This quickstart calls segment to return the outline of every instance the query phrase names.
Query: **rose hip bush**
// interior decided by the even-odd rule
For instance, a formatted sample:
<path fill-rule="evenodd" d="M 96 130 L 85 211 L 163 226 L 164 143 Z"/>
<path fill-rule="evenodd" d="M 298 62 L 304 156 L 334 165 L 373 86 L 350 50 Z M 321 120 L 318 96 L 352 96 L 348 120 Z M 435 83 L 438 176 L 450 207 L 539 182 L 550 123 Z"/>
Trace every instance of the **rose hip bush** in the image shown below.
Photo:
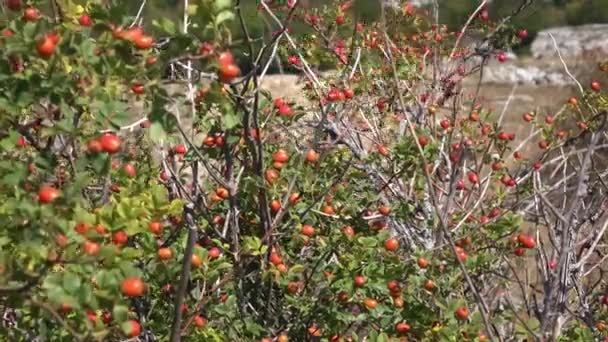
<path fill-rule="evenodd" d="M 143 28 L 141 14 L 127 12 L 123 1 L 54 2 L 5 0 L 0 42 L 1 186 L 0 282 L 3 318 L 2 335 L 11 340 L 78 340 L 331 341 L 480 341 L 522 339 L 588 341 L 605 337 L 608 300 L 605 282 L 606 178 L 603 159 L 608 101 L 601 78 L 584 87 L 556 113 L 494 111 L 476 95 L 464 97 L 461 80 L 476 77 L 489 61 L 525 37 L 525 31 L 479 7 L 460 32 L 448 32 L 431 14 L 406 3 L 381 8 L 381 17 L 374 23 L 358 23 L 347 1 L 329 1 L 321 8 L 303 9 L 296 2 L 272 7 L 260 2 L 258 13 L 276 30 L 271 40 L 255 46 L 240 4 L 225 0 L 185 1 L 183 23 L 160 18 L 145 18 L 164 38 L 152 36 L 150 27 Z M 259 86 L 276 56 L 304 79 L 306 106 L 274 97 Z M 503 125 L 507 116 L 530 128 L 529 136 L 519 136 Z M 323 76 L 314 72 L 314 64 L 330 60 L 336 70 Z M 299 22 L 308 24 L 308 33 L 291 32 L 288 25 Z M 468 36 L 482 37 L 472 46 L 460 42 Z M 525 11 L 527 1 L 512 16 Z"/>

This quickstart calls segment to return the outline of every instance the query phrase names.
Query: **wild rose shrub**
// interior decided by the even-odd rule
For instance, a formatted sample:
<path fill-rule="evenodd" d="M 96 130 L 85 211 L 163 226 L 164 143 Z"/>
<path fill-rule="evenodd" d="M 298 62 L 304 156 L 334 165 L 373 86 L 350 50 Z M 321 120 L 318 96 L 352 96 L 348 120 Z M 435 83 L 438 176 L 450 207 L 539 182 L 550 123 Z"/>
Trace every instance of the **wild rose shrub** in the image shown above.
<path fill-rule="evenodd" d="M 433 13 L 424 13 L 409 4 L 384 8 L 379 23 L 359 23 L 350 13 L 350 1 L 330 1 L 322 8 L 306 10 L 297 7 L 260 5 L 259 14 L 276 30 L 272 40 L 256 50 L 239 6 L 228 0 L 195 2 L 185 8 L 186 25 L 161 18 L 145 18 L 171 39 L 152 38 L 120 1 L 56 2 L 48 9 L 46 1 L 7 0 L 1 39 L 0 104 L 2 132 L 0 172 L 1 252 L 2 334 L 12 340 L 120 340 L 133 337 L 143 341 L 178 339 L 213 341 L 290 340 L 447 341 L 536 338 L 587 341 L 604 336 L 607 304 L 603 280 L 605 173 L 602 168 L 607 99 L 598 81 L 564 104 L 559 113 L 514 113 L 534 129 L 530 137 L 520 137 L 502 127 L 505 112 L 494 112 L 477 99 L 461 96 L 462 79 L 477 76 L 489 59 L 501 58 L 503 50 L 525 38 L 525 31 L 509 26 L 508 20 L 492 20 L 483 8 L 472 14 L 471 24 L 456 34 L 433 22 Z M 307 107 L 274 97 L 259 86 L 275 56 L 304 78 Z M 313 67 L 322 60 L 335 62 L 336 71 L 322 76 Z M 314 33 L 288 32 L 290 22 L 305 21 Z M 242 71 L 231 51 L 246 51 L 248 74 Z M 460 37 L 483 37 L 477 46 L 465 46 Z M 179 85 L 179 92 L 168 92 L 168 85 Z M 235 29 L 243 39 L 232 39 Z"/>

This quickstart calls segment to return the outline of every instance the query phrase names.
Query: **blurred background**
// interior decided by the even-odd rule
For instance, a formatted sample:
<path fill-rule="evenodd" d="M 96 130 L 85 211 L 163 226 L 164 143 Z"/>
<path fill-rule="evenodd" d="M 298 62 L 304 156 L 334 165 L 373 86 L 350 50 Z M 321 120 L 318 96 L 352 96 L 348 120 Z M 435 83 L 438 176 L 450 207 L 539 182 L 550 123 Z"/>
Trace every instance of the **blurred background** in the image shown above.
<path fill-rule="evenodd" d="M 586 87 L 591 80 L 598 80 L 603 86 L 608 86 L 608 73 L 598 68 L 601 61 L 608 61 L 608 0 L 534 0 L 533 4 L 513 20 L 514 27 L 528 30 L 528 37 L 510 53 L 503 63 L 498 62 L 496 57 L 491 59 L 483 71 L 481 94 L 486 104 L 500 111 L 506 104 L 513 115 L 507 117 L 507 128 L 522 134 L 528 134 L 521 122 L 521 114 L 528 111 L 551 113 L 559 109 L 570 96 L 580 96 L 572 79 L 566 74 L 547 30 L 553 34 L 570 71 Z M 305 102 L 297 73 L 287 68 L 278 68 L 273 65 L 269 77 L 265 77 L 263 86 L 277 96 Z M 446 24 L 452 30 L 458 30 L 479 4 L 480 0 L 439 0 L 440 22 Z M 145 25 L 153 30 L 150 24 L 151 18 L 166 17 L 180 21 L 183 10 L 183 0 L 149 0 L 144 12 Z M 242 0 L 246 20 L 252 36 L 270 38 L 274 29 L 257 10 L 258 0 Z M 377 0 L 354 0 L 353 11 L 360 21 L 371 22 L 379 16 L 379 6 Z M 524 0 L 491 0 L 488 6 L 490 18 L 501 18 L 511 13 Z M 480 75 L 474 75 L 465 81 L 463 93 L 467 94 L 475 89 Z M 327 6 L 327 0 L 300 0 L 300 5 L 310 8 Z M 289 27 L 296 33 L 306 32 L 308 28 L 299 20 Z M 427 0 L 409 0 L 415 5 L 428 8 L 433 1 Z M 130 12 L 136 13 L 141 2 L 137 0 L 129 0 Z M 234 31 L 238 37 L 238 22 Z M 287 56 L 280 56 L 284 63 Z M 274 0 L 275 4 L 286 0 Z M 322 69 L 324 65 L 314 65 Z"/>
<path fill-rule="evenodd" d="M 608 23 L 608 0 L 535 0 L 533 4 L 520 16 L 513 21 L 515 25 L 527 29 L 530 34 L 518 49 L 520 53 L 525 53 L 538 32 L 547 28 L 563 26 L 570 26 L 597 23 Z M 460 27 L 479 4 L 479 0 L 439 0 L 440 10 L 440 21 L 448 25 L 450 29 L 454 30 Z M 183 1 L 179 0 L 149 0 L 145 12 L 146 16 L 153 17 L 166 16 L 176 19 L 181 17 Z M 378 2 L 371 0 L 355 0 L 354 11 L 363 21 L 371 21 L 379 15 L 379 9 Z M 512 0 L 492 0 L 489 5 L 490 16 L 494 18 L 501 17 L 510 13 L 522 1 Z M 247 17 L 254 19 L 257 15 L 257 3 L 261 0 L 242 0 Z M 259 20 L 251 20 L 248 24 L 253 34 L 262 34 L 266 28 L 264 22 Z M 315 7 L 322 6 L 327 1 L 319 0 L 300 0 L 301 4 L 307 7 Z M 131 6 L 134 13 L 137 11 L 140 1 L 130 0 Z M 426 0 L 410 1 L 426 7 L 432 1 Z M 296 25 L 295 29 L 301 28 Z M 277 2 L 281 0 L 273 0 Z"/>

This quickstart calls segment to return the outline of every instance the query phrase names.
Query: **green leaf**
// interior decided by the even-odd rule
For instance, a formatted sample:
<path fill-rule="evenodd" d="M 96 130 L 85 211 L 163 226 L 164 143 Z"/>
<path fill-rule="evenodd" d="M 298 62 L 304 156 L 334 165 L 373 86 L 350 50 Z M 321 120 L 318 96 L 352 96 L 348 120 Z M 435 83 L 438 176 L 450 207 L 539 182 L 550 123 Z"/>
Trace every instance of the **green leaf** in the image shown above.
<path fill-rule="evenodd" d="M 23 165 L 18 164 L 14 166 L 14 168 L 13 172 L 6 174 L 2 179 L 2 183 L 3 183 L 10 186 L 16 186 L 25 178 L 26 174 L 25 170 L 23 166 Z"/>
<path fill-rule="evenodd" d="M 114 246 L 102 246 L 101 250 L 98 257 L 102 258 L 108 262 L 111 262 L 115 257 L 117 253 L 117 249 L 112 247 Z"/>
<path fill-rule="evenodd" d="M 131 207 L 130 203 L 126 200 L 125 201 L 120 203 L 116 208 L 116 212 L 121 219 L 127 219 L 131 217 Z"/>
<path fill-rule="evenodd" d="M 131 332 L 133 328 L 133 327 L 130 321 L 126 321 L 122 323 L 121 324 L 121 328 L 123 332 L 127 335 L 129 335 Z"/>
<path fill-rule="evenodd" d="M 31 22 L 29 22 L 24 25 L 23 30 L 23 35 L 26 40 L 27 41 L 31 41 L 35 39 L 36 33 L 37 25 Z"/>
<path fill-rule="evenodd" d="M 60 274 L 50 274 L 50 275 L 46 277 L 43 283 L 43 288 L 48 290 L 50 289 L 57 288 L 62 282 L 62 280 Z"/>
<path fill-rule="evenodd" d="M 111 166 L 111 159 L 108 155 L 100 154 L 101 155 L 92 156 L 86 159 L 79 159 L 77 164 L 82 163 L 86 166 L 92 167 L 94 171 L 98 174 L 106 174 Z"/>
<path fill-rule="evenodd" d="M 249 332 L 257 335 L 263 331 L 263 328 L 252 320 L 250 319 L 246 319 L 245 322 L 246 330 Z"/>
<path fill-rule="evenodd" d="M 174 35 L 177 33 L 177 29 L 175 23 L 169 19 L 165 17 L 161 17 L 160 21 L 156 20 L 153 21 L 153 25 L 156 27 L 160 28 L 164 31 L 170 35 Z"/>
<path fill-rule="evenodd" d="M 379 335 L 376 340 L 378 342 L 388 342 L 389 340 L 389 339 L 386 333 L 383 333 L 379 334 Z"/>
<path fill-rule="evenodd" d="M 158 211 L 164 214 L 171 215 L 171 214 L 176 215 L 181 214 L 182 211 L 185 204 L 186 204 L 185 201 L 179 199 L 175 199 L 177 200 L 174 200 L 170 203 L 159 208 Z"/>
<path fill-rule="evenodd" d="M 79 289 L 76 295 L 80 303 L 86 303 L 86 304 L 89 308 L 94 309 L 98 307 L 98 304 L 97 299 L 93 294 L 93 292 L 90 284 L 83 284 Z"/>
<path fill-rule="evenodd" d="M 167 202 L 168 193 L 166 189 L 166 188 L 160 186 L 155 184 L 154 186 L 153 184 L 149 191 L 150 195 L 151 193 L 152 203 L 155 209 L 161 206 Z"/>
<path fill-rule="evenodd" d="M 119 322 L 123 322 L 127 320 L 128 316 L 128 307 L 124 305 L 115 305 L 112 311 L 112 316 L 114 321 Z"/>
<path fill-rule="evenodd" d="M 198 9 L 198 5 L 194 4 L 189 4 L 187 10 L 188 15 L 193 16 L 197 14 Z"/>
<path fill-rule="evenodd" d="M 230 9 L 232 6 L 232 0 L 215 0 L 215 1 L 213 4 L 213 9 L 215 13 L 218 13 L 222 11 Z"/>
<path fill-rule="evenodd" d="M 0 237 L 0 247 L 2 247 L 7 245 L 11 243 L 13 241 L 6 236 L 2 236 L 4 237 Z"/>
<path fill-rule="evenodd" d="M 296 264 L 289 268 L 289 272 L 293 274 L 297 274 L 302 272 L 305 270 L 305 266 L 300 264 Z"/>
<path fill-rule="evenodd" d="M 117 287 L 119 283 L 118 275 L 116 271 L 116 270 L 109 271 L 105 270 L 101 270 L 96 274 L 95 278 L 100 288 L 108 288 L 108 289 Z"/>
<path fill-rule="evenodd" d="M 232 11 L 223 11 L 219 13 L 215 19 L 215 25 L 218 26 L 224 22 L 234 20 L 235 15 L 234 14 Z"/>
<path fill-rule="evenodd" d="M 76 274 L 70 273 L 66 273 L 63 279 L 63 288 L 69 293 L 76 293 L 76 291 L 80 288 L 81 284 L 81 279 Z"/>
<path fill-rule="evenodd" d="M 7 138 L 0 140 L 0 147 L 4 150 L 9 150 L 13 149 L 17 140 L 19 136 L 17 132 L 13 130 L 10 130 Z M 2 103 L 0 100 L 0 105 L 1 107 Z"/>
<path fill-rule="evenodd" d="M 252 255 L 259 255 L 261 254 L 262 244 L 260 239 L 254 236 L 247 236 L 243 238 L 242 248 L 244 253 Z"/>
<path fill-rule="evenodd" d="M 130 262 L 121 262 L 119 266 L 120 269 L 125 278 L 128 277 L 138 276 L 140 275 L 140 271 Z"/>
<path fill-rule="evenodd" d="M 152 122 L 152 123 L 149 129 L 149 135 L 151 139 L 155 142 L 158 142 L 162 140 L 166 140 L 167 138 L 167 134 L 163 126 L 160 122 Z"/>
<path fill-rule="evenodd" d="M 113 126 L 117 129 L 130 123 L 131 119 L 131 115 L 128 112 L 124 111 L 118 111 L 114 113 L 113 114 L 113 115 L 109 117 L 108 118 Z"/>
<path fill-rule="evenodd" d="M 357 240 L 359 243 L 365 247 L 375 247 L 377 244 L 377 239 L 372 237 L 359 237 Z"/>
<path fill-rule="evenodd" d="M 223 117 L 222 117 L 225 128 L 228 130 L 235 128 L 239 123 L 239 119 L 237 114 L 231 111 L 229 111 L 225 113 Z"/>
<path fill-rule="evenodd" d="M 134 220 L 135 221 L 130 221 L 127 223 L 125 231 L 130 236 L 135 235 L 139 233 L 145 232 L 147 229 L 144 225 L 139 222 Z"/>
<path fill-rule="evenodd" d="M 226 142 L 230 145 L 236 144 L 240 139 L 240 136 L 234 135 L 230 135 L 226 140 Z"/>
<path fill-rule="evenodd" d="M 143 253 L 143 251 L 139 249 L 131 248 L 127 247 L 122 250 L 122 257 L 129 259 L 134 259 L 141 256 Z"/>

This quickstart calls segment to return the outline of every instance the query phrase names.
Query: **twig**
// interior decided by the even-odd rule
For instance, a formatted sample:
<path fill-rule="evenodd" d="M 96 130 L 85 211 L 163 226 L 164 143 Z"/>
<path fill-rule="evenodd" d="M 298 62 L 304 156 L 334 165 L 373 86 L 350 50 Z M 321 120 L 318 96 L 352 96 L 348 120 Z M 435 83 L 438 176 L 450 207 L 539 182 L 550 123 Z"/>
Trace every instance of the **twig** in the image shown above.
<path fill-rule="evenodd" d="M 180 279 L 174 303 L 174 315 L 169 342 L 179 342 L 181 338 L 180 332 L 182 316 L 182 305 L 185 297 L 190 275 L 192 258 L 197 232 L 197 227 L 194 221 L 194 205 L 190 203 L 184 207 L 184 216 L 188 230 L 187 242 L 182 263 L 182 268 L 180 274 Z"/>
<path fill-rule="evenodd" d="M 577 85 L 582 96 L 583 94 L 584 96 L 584 90 L 581 84 L 580 83 L 573 75 L 569 70 L 569 69 L 562 56 L 556 41 L 553 35 L 549 32 L 547 32 L 550 37 L 552 40 L 554 47 L 563 66 L 565 71 L 567 74 Z"/>
<path fill-rule="evenodd" d="M 459 30 L 460 33 L 449 56 L 449 58 L 453 58 L 454 54 L 456 51 L 462 38 L 468 27 L 472 21 L 477 15 L 485 6 L 487 4 L 487 0 L 483 0 L 477 8 L 471 15 L 466 22 L 460 31 Z"/>
<path fill-rule="evenodd" d="M 142 0 L 142 2 L 135 17 L 133 21 L 130 25 L 129 28 L 131 28 L 136 25 L 140 18 L 143 12 L 143 10 L 146 4 L 147 0 Z"/>

